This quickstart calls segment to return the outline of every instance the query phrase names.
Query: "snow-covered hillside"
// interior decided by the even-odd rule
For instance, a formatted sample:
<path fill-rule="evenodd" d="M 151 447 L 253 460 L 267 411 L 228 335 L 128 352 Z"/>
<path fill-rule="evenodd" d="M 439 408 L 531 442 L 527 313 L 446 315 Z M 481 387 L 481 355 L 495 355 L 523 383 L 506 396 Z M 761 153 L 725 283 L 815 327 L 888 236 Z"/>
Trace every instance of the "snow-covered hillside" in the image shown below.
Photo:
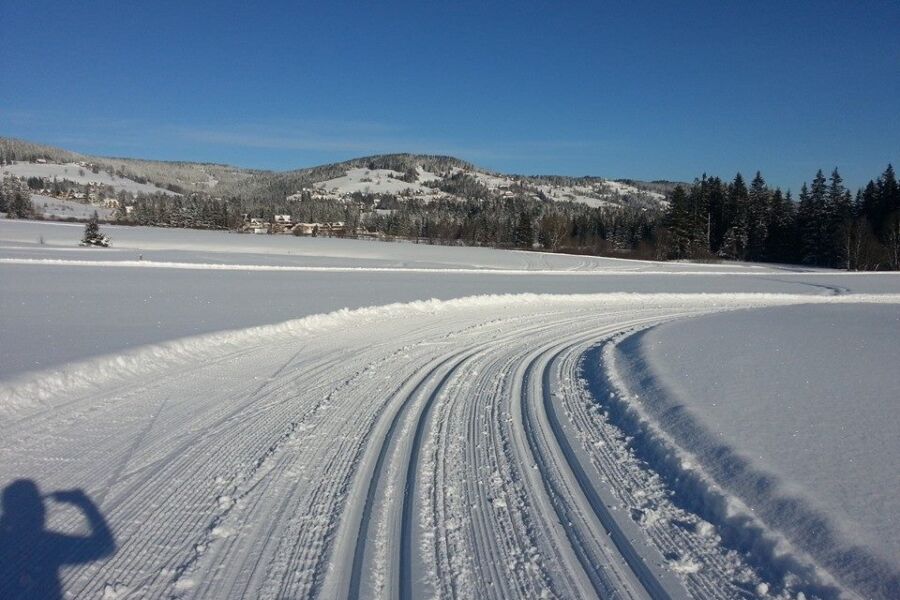
<path fill-rule="evenodd" d="M 87 166 L 74 163 L 65 163 L 61 164 L 29 162 L 16 162 L 12 164 L 0 166 L 0 178 L 10 176 L 22 178 L 36 177 L 48 180 L 70 181 L 81 185 L 100 186 L 109 186 L 117 191 L 121 190 L 132 194 L 143 193 L 163 193 L 173 195 L 175 193 L 151 184 L 140 183 L 124 177 L 118 177 L 105 171 L 92 172 Z"/>
<path fill-rule="evenodd" d="M 0 486 L 14 499 L 27 486 L 51 530 L 75 537 L 80 558 L 61 571 L 60 583 L 68 597 L 280 598 L 453 597 L 476 598 L 892 598 L 898 582 L 892 516 L 900 489 L 892 473 L 900 382 L 878 369 L 900 352 L 895 316 L 900 313 L 900 276 L 752 265 L 663 263 L 423 245 L 103 226 L 115 245 L 111 249 L 77 248 L 82 225 L 0 220 Z M 14 543 L 0 542 L 0 589 L 14 589 L 22 559 Z M 765 479 L 722 480 L 741 468 Z M 29 555 L 52 566 L 53 547 Z M 809 514 L 812 535 L 798 535 L 797 524 Z M 40 549 L 42 531 L 25 532 Z M 872 501 L 847 497 L 854 490 Z"/>
<path fill-rule="evenodd" d="M 665 196 L 648 184 L 630 183 L 594 177 L 539 177 L 494 173 L 453 157 L 428 155 L 396 154 L 358 158 L 343 162 L 283 172 L 252 170 L 206 163 L 168 162 L 86 156 L 51 147 L 0 137 L 0 155 L 30 156 L 31 160 L 0 166 L 0 179 L 5 175 L 64 179 L 83 185 L 105 185 L 134 194 L 160 192 L 175 196 L 171 189 L 253 199 L 301 201 L 304 191 L 313 197 L 335 201 L 348 201 L 353 193 L 393 195 L 401 199 L 416 199 L 426 203 L 439 198 L 462 200 L 467 198 L 466 194 L 449 193 L 438 188 L 456 174 L 470 177 L 496 198 L 526 198 L 583 204 L 592 207 L 617 207 L 658 208 L 665 205 Z M 151 182 L 141 184 L 128 176 Z M 97 174 L 89 166 L 96 166 Z"/>
<path fill-rule="evenodd" d="M 85 220 L 90 218 L 96 212 L 101 220 L 114 218 L 115 210 L 105 207 L 49 196 L 37 194 L 31 194 L 31 200 L 38 213 L 45 217 L 64 219 L 74 219 Z"/>
<path fill-rule="evenodd" d="M 402 181 L 403 173 L 387 169 L 373 169 L 357 168 L 348 170 L 346 175 L 318 183 L 316 187 L 326 191 L 341 194 L 347 194 L 358 192 L 369 194 L 380 193 L 400 194 L 407 192 L 414 194 L 433 194 L 434 190 L 420 185 L 421 182 L 435 180 L 436 176 L 428 173 L 412 182 Z"/>
<path fill-rule="evenodd" d="M 593 207 L 611 207 L 632 205 L 657 207 L 665 205 L 665 196 L 657 192 L 640 189 L 632 185 L 614 181 L 598 179 L 584 180 L 580 183 L 550 183 L 544 179 L 510 175 L 493 174 L 470 167 L 465 168 L 453 167 L 441 174 L 429 172 L 421 165 L 416 165 L 411 172 L 416 177 L 407 177 L 406 173 L 395 170 L 352 166 L 340 170 L 342 175 L 314 183 L 307 188 L 316 198 L 343 200 L 354 194 L 386 194 L 398 196 L 401 200 L 416 199 L 426 203 L 439 198 L 452 199 L 459 197 L 441 190 L 439 184 L 456 175 L 464 175 L 481 185 L 491 194 L 500 198 L 530 197 L 536 199 L 545 198 L 559 202 L 574 202 Z M 304 195 L 299 190 L 287 196 L 288 201 L 300 201 Z"/>

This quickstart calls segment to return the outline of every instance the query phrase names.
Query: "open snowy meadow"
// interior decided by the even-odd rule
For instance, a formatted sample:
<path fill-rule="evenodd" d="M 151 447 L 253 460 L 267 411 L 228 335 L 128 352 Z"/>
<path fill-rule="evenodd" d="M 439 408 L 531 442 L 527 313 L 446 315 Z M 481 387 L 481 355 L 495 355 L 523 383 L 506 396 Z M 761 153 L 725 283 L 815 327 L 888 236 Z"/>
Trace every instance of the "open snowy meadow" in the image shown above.
<path fill-rule="evenodd" d="M 112 248 L 78 248 L 82 224 L 1 220 L 0 225 L 0 478 L 5 514 L 15 512 L 37 524 L 30 556 L 0 546 L 0 591 L 22 561 L 41 562 L 47 586 L 74 598 L 898 598 L 900 592 L 900 273 L 853 273 L 776 265 L 667 263 L 401 243 L 105 226 Z"/>

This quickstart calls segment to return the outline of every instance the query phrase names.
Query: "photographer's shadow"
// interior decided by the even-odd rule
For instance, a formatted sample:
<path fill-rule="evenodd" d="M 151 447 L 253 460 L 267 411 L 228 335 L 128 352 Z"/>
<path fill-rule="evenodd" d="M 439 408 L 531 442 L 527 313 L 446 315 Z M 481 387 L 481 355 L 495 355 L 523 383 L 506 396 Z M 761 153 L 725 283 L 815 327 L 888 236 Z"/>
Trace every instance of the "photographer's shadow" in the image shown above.
<path fill-rule="evenodd" d="M 82 490 L 59 491 L 42 497 L 35 481 L 20 478 L 3 489 L 0 523 L 0 595 L 4 599 L 62 599 L 59 571 L 62 566 L 87 563 L 112 555 L 117 549 L 111 530 L 96 506 Z M 89 535 L 69 535 L 46 530 L 46 517 L 45 498 L 72 505 L 80 510 L 86 519 L 90 529 Z"/>

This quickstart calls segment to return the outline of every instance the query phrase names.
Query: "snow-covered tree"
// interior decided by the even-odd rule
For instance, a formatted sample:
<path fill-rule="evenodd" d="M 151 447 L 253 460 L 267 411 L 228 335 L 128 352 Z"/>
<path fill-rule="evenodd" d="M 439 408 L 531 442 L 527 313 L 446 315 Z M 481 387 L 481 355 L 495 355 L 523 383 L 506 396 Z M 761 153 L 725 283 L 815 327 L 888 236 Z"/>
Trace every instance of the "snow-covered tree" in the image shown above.
<path fill-rule="evenodd" d="M 108 237 L 100 232 L 98 215 L 96 210 L 86 225 L 84 233 L 81 243 L 82 246 L 88 246 L 107 247 L 110 245 L 110 241 Z"/>

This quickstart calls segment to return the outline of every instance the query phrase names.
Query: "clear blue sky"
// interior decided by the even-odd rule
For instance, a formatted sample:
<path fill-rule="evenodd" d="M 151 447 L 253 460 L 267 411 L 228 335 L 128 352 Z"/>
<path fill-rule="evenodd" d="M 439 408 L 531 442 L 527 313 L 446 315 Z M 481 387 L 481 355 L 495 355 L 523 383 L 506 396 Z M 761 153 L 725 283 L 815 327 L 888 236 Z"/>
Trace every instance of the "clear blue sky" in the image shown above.
<path fill-rule="evenodd" d="M 761 169 L 771 183 L 796 189 L 818 169 L 838 166 L 853 187 L 879 174 L 889 162 L 900 163 L 900 1 L 762 2 L 488 2 L 345 3 L 341 2 L 61 2 L 0 0 L 0 133 L 104 155 L 225 162 L 249 167 L 288 169 L 376 153 L 404 151 L 451 154 L 500 171 L 690 180 L 704 171 L 728 177 Z"/>

